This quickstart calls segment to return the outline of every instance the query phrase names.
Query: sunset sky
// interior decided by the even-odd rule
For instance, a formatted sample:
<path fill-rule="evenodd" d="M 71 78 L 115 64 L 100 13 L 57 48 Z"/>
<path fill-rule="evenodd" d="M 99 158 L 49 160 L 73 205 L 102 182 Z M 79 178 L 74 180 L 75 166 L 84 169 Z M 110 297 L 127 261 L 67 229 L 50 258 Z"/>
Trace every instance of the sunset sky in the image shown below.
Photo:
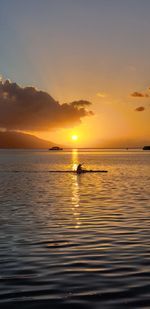
<path fill-rule="evenodd" d="M 0 91 L 0 129 L 13 130 L 31 133 L 35 135 L 60 144 L 72 146 L 114 146 L 126 143 L 136 145 L 150 141 L 150 23 L 150 0 L 35 0 L 26 1 L 21 0 L 0 0 L 0 74 L 1 78 Z M 79 140 L 72 140 L 72 135 L 77 135 Z"/>

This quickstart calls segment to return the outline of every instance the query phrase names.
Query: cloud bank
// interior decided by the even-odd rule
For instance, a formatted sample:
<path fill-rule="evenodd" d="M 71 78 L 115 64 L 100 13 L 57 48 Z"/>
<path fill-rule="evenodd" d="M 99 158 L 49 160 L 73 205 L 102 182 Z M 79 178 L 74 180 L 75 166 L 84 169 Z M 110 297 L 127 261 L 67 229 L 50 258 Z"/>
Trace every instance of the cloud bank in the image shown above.
<path fill-rule="evenodd" d="M 86 108 L 92 104 L 90 102 L 82 100 L 68 103 L 61 104 L 53 99 L 49 94 L 43 91 L 39 91 L 33 87 L 26 87 L 24 88 L 15 83 L 13 83 L 8 80 L 4 81 L 0 80 L 0 127 L 9 130 L 34 131 L 48 131 L 52 128 L 67 127 L 75 125 L 81 122 L 81 119 L 86 116 L 90 116 L 94 113 Z"/>

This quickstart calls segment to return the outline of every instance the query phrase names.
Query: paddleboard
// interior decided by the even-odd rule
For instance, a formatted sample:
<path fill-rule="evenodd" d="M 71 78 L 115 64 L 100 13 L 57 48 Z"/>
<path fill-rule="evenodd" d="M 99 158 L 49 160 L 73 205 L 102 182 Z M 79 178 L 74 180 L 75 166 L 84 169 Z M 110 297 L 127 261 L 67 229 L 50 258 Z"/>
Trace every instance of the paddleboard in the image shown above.
<path fill-rule="evenodd" d="M 72 170 L 66 171 L 55 171 L 53 170 L 48 172 L 53 173 L 73 173 L 78 175 L 86 173 L 106 173 L 109 171 L 105 170 L 84 170 L 80 173 L 79 174 L 75 171 L 70 171 Z"/>

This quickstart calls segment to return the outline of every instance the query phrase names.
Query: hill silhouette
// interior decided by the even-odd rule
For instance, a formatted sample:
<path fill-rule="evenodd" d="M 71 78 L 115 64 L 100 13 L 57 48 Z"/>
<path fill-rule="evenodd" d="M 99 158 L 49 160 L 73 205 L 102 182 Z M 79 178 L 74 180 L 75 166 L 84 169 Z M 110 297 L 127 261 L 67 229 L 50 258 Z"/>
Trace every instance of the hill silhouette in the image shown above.
<path fill-rule="evenodd" d="M 54 146 L 55 144 L 51 142 L 44 140 L 41 139 L 29 134 L 20 133 L 16 132 L 10 132 L 6 131 L 8 132 L 0 132 L 0 148 L 27 148 L 25 149 L 29 148 L 33 149 L 38 148 L 48 148 Z"/>

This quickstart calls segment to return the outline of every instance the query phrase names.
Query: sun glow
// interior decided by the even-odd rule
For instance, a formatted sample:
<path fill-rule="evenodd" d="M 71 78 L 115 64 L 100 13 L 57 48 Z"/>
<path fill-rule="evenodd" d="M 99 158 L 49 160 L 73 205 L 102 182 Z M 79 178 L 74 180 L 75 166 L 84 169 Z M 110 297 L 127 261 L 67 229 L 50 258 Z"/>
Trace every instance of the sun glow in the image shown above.
<path fill-rule="evenodd" d="M 74 133 L 71 137 L 73 141 L 77 141 L 78 140 L 78 136 L 75 134 Z"/>

